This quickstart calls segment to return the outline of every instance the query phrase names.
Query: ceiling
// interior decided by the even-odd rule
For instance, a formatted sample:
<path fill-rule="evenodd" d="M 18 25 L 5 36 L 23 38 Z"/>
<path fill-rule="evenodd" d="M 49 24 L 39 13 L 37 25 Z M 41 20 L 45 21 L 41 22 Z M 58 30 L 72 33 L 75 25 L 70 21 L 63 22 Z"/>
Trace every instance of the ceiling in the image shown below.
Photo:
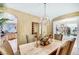
<path fill-rule="evenodd" d="M 73 12 L 78 11 L 79 11 L 79 3 L 47 3 L 46 8 L 46 16 L 49 17 L 47 18 L 51 20 L 52 19 L 58 16 L 62 15 Z M 44 15 L 44 4 L 42 3 L 6 3 L 6 6 L 23 12 L 29 13 L 36 16 L 43 17 Z"/>

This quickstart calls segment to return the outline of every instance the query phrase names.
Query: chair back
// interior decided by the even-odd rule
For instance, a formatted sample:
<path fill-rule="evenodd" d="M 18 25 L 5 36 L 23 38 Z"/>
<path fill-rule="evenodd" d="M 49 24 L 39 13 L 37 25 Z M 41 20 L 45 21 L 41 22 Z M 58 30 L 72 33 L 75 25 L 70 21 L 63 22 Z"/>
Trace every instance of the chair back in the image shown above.
<path fill-rule="evenodd" d="M 17 34 L 15 33 L 9 33 L 7 34 L 8 38 L 6 39 L 11 40 L 16 39 L 17 38 Z"/>
<path fill-rule="evenodd" d="M 74 46 L 74 45 L 76 38 L 72 38 L 74 39 L 70 40 L 70 43 L 68 51 L 68 55 L 70 55 Z"/>
<path fill-rule="evenodd" d="M 55 34 L 54 37 L 54 39 L 62 41 L 63 35 L 61 34 Z"/>
<path fill-rule="evenodd" d="M 59 47 L 57 50 L 56 55 L 67 55 L 70 43 L 70 41 L 66 41 L 63 46 Z"/>
<path fill-rule="evenodd" d="M 2 45 L 0 47 L 0 53 L 3 55 L 13 55 L 14 54 L 12 49 L 8 41 L 6 40 L 4 40 Z"/>

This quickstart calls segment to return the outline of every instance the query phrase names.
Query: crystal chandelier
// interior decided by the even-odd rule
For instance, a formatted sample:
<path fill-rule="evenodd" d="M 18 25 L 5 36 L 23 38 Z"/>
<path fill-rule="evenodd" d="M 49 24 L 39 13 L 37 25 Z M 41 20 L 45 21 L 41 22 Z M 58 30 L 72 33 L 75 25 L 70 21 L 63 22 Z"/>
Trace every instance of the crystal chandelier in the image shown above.
<path fill-rule="evenodd" d="M 44 8 L 43 12 L 44 10 L 43 16 L 41 20 L 41 36 L 43 36 L 44 30 L 44 26 L 46 23 L 47 18 L 46 15 L 46 3 L 44 3 Z"/>

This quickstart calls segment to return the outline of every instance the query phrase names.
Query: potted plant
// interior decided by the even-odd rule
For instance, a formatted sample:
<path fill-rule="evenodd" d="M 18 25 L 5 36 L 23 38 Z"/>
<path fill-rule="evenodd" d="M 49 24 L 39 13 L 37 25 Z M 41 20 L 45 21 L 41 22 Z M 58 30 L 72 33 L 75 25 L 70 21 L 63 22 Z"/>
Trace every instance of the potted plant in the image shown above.
<path fill-rule="evenodd" d="M 6 22 L 6 21 L 10 19 L 5 18 L 1 18 L 0 21 L 0 38 L 2 33 L 3 27 L 3 26 Z"/>

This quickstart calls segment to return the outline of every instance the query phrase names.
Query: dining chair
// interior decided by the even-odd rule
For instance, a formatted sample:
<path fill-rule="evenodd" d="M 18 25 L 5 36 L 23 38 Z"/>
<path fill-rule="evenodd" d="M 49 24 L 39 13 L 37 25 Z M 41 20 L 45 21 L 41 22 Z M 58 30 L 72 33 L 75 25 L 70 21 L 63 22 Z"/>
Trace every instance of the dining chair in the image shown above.
<path fill-rule="evenodd" d="M 58 49 L 56 49 L 56 50 L 50 53 L 49 55 L 56 55 Z"/>
<path fill-rule="evenodd" d="M 1 55 L 2 55 L 1 51 L 0 54 Z"/>
<path fill-rule="evenodd" d="M 54 34 L 54 39 L 57 39 L 57 34 Z"/>
<path fill-rule="evenodd" d="M 14 54 L 12 49 L 8 41 L 6 40 L 4 40 L 2 45 L 0 47 L 0 54 L 3 55 L 13 55 Z"/>
<path fill-rule="evenodd" d="M 62 41 L 63 35 L 61 34 L 54 34 L 54 39 Z"/>
<path fill-rule="evenodd" d="M 57 49 L 56 55 L 67 55 L 70 43 L 70 41 L 66 41 L 64 44 Z"/>
<path fill-rule="evenodd" d="M 30 43 L 35 41 L 35 39 L 34 35 L 30 35 L 29 37 L 28 35 L 28 43 Z"/>
<path fill-rule="evenodd" d="M 17 38 L 17 34 L 15 33 L 9 33 L 7 34 L 8 36 L 8 40 L 12 40 Z"/>
<path fill-rule="evenodd" d="M 68 41 L 70 41 L 69 50 L 68 48 L 68 53 L 66 54 L 70 55 L 74 46 L 74 44 L 76 40 L 76 38 L 74 38 Z"/>

